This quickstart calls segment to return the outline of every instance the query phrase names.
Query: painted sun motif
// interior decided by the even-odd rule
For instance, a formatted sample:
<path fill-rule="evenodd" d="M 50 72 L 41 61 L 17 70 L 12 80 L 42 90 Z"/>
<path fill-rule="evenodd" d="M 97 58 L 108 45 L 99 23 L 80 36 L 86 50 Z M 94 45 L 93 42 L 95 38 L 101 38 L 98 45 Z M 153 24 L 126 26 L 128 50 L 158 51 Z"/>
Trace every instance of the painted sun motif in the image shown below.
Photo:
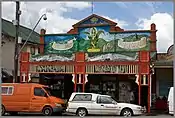
<path fill-rule="evenodd" d="M 94 17 L 89 20 L 93 23 L 96 23 L 98 20 L 98 18 Z"/>

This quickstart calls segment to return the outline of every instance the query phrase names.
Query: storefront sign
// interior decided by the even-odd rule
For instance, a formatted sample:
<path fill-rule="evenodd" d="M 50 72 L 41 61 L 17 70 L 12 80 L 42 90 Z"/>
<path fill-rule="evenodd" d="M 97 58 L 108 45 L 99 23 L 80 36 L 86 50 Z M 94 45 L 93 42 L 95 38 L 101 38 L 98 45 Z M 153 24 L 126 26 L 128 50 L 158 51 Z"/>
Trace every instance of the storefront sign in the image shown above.
<path fill-rule="evenodd" d="M 57 65 L 59 66 L 51 65 L 39 65 L 37 66 L 36 67 L 36 72 L 66 72 L 66 68 L 65 65 Z"/>
<path fill-rule="evenodd" d="M 45 73 L 43 72 L 50 73 L 73 73 L 74 71 L 74 66 L 72 65 L 35 65 L 37 66 L 33 66 L 31 69 L 31 73 Z"/>
<path fill-rule="evenodd" d="M 122 74 L 126 74 L 126 73 L 130 74 L 134 73 L 133 74 L 138 72 L 138 68 L 137 65 L 88 65 L 86 68 L 86 72 L 89 73 L 111 73 Z"/>

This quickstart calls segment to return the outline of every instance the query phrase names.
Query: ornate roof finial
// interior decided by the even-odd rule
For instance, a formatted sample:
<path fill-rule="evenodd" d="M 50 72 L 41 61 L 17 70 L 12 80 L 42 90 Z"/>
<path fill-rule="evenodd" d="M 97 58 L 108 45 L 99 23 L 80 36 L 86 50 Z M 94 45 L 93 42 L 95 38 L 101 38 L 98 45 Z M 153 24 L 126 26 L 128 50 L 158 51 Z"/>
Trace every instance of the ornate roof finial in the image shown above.
<path fill-rule="evenodd" d="M 94 12 L 94 2 L 92 0 L 91 5 L 91 14 L 95 13 Z"/>

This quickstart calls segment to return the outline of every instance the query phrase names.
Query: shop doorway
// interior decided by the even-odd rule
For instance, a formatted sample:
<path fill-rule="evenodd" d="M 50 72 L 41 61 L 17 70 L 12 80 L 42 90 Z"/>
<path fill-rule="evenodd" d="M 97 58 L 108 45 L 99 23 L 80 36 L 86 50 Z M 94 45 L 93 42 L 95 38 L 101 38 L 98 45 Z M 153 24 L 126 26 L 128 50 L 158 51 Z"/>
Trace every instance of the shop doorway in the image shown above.
<path fill-rule="evenodd" d="M 141 86 L 141 106 L 146 106 L 147 109 L 148 107 L 148 86 Z"/>
<path fill-rule="evenodd" d="M 57 75 L 53 74 L 55 75 L 51 74 L 42 74 L 41 76 L 40 74 L 40 79 L 39 83 L 42 84 L 49 86 L 50 90 L 51 88 L 52 94 L 53 96 L 65 99 L 69 99 L 70 96 L 74 90 L 74 83 L 72 81 L 72 75 L 70 74 L 55 74 Z"/>
<path fill-rule="evenodd" d="M 88 81 L 85 86 L 85 92 L 89 92 L 102 94 L 106 94 L 112 96 L 115 100 L 119 102 L 132 103 L 138 103 L 138 86 L 135 82 L 135 76 L 129 75 L 131 76 L 125 75 L 113 75 L 115 74 L 107 75 L 102 75 L 98 74 L 100 75 L 88 75 Z M 130 97 L 131 96 L 133 97 Z"/>

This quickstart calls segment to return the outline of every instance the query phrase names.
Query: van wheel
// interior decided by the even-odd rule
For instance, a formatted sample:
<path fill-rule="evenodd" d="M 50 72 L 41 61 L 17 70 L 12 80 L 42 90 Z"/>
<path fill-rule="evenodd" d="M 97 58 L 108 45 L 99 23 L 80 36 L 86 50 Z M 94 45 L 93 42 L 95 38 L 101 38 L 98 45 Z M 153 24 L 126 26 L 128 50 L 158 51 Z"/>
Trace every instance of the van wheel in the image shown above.
<path fill-rule="evenodd" d="M 84 108 L 79 108 L 77 111 L 77 116 L 83 117 L 87 115 L 87 110 Z"/>
<path fill-rule="evenodd" d="M 2 116 L 5 115 L 6 111 L 4 106 L 2 104 L 1 109 L 1 114 Z"/>
<path fill-rule="evenodd" d="M 42 111 L 42 114 L 45 116 L 51 116 L 53 112 L 52 108 L 48 106 L 46 107 L 44 107 Z"/>
<path fill-rule="evenodd" d="M 8 112 L 11 114 L 9 115 L 16 116 L 18 115 L 18 112 Z"/>

